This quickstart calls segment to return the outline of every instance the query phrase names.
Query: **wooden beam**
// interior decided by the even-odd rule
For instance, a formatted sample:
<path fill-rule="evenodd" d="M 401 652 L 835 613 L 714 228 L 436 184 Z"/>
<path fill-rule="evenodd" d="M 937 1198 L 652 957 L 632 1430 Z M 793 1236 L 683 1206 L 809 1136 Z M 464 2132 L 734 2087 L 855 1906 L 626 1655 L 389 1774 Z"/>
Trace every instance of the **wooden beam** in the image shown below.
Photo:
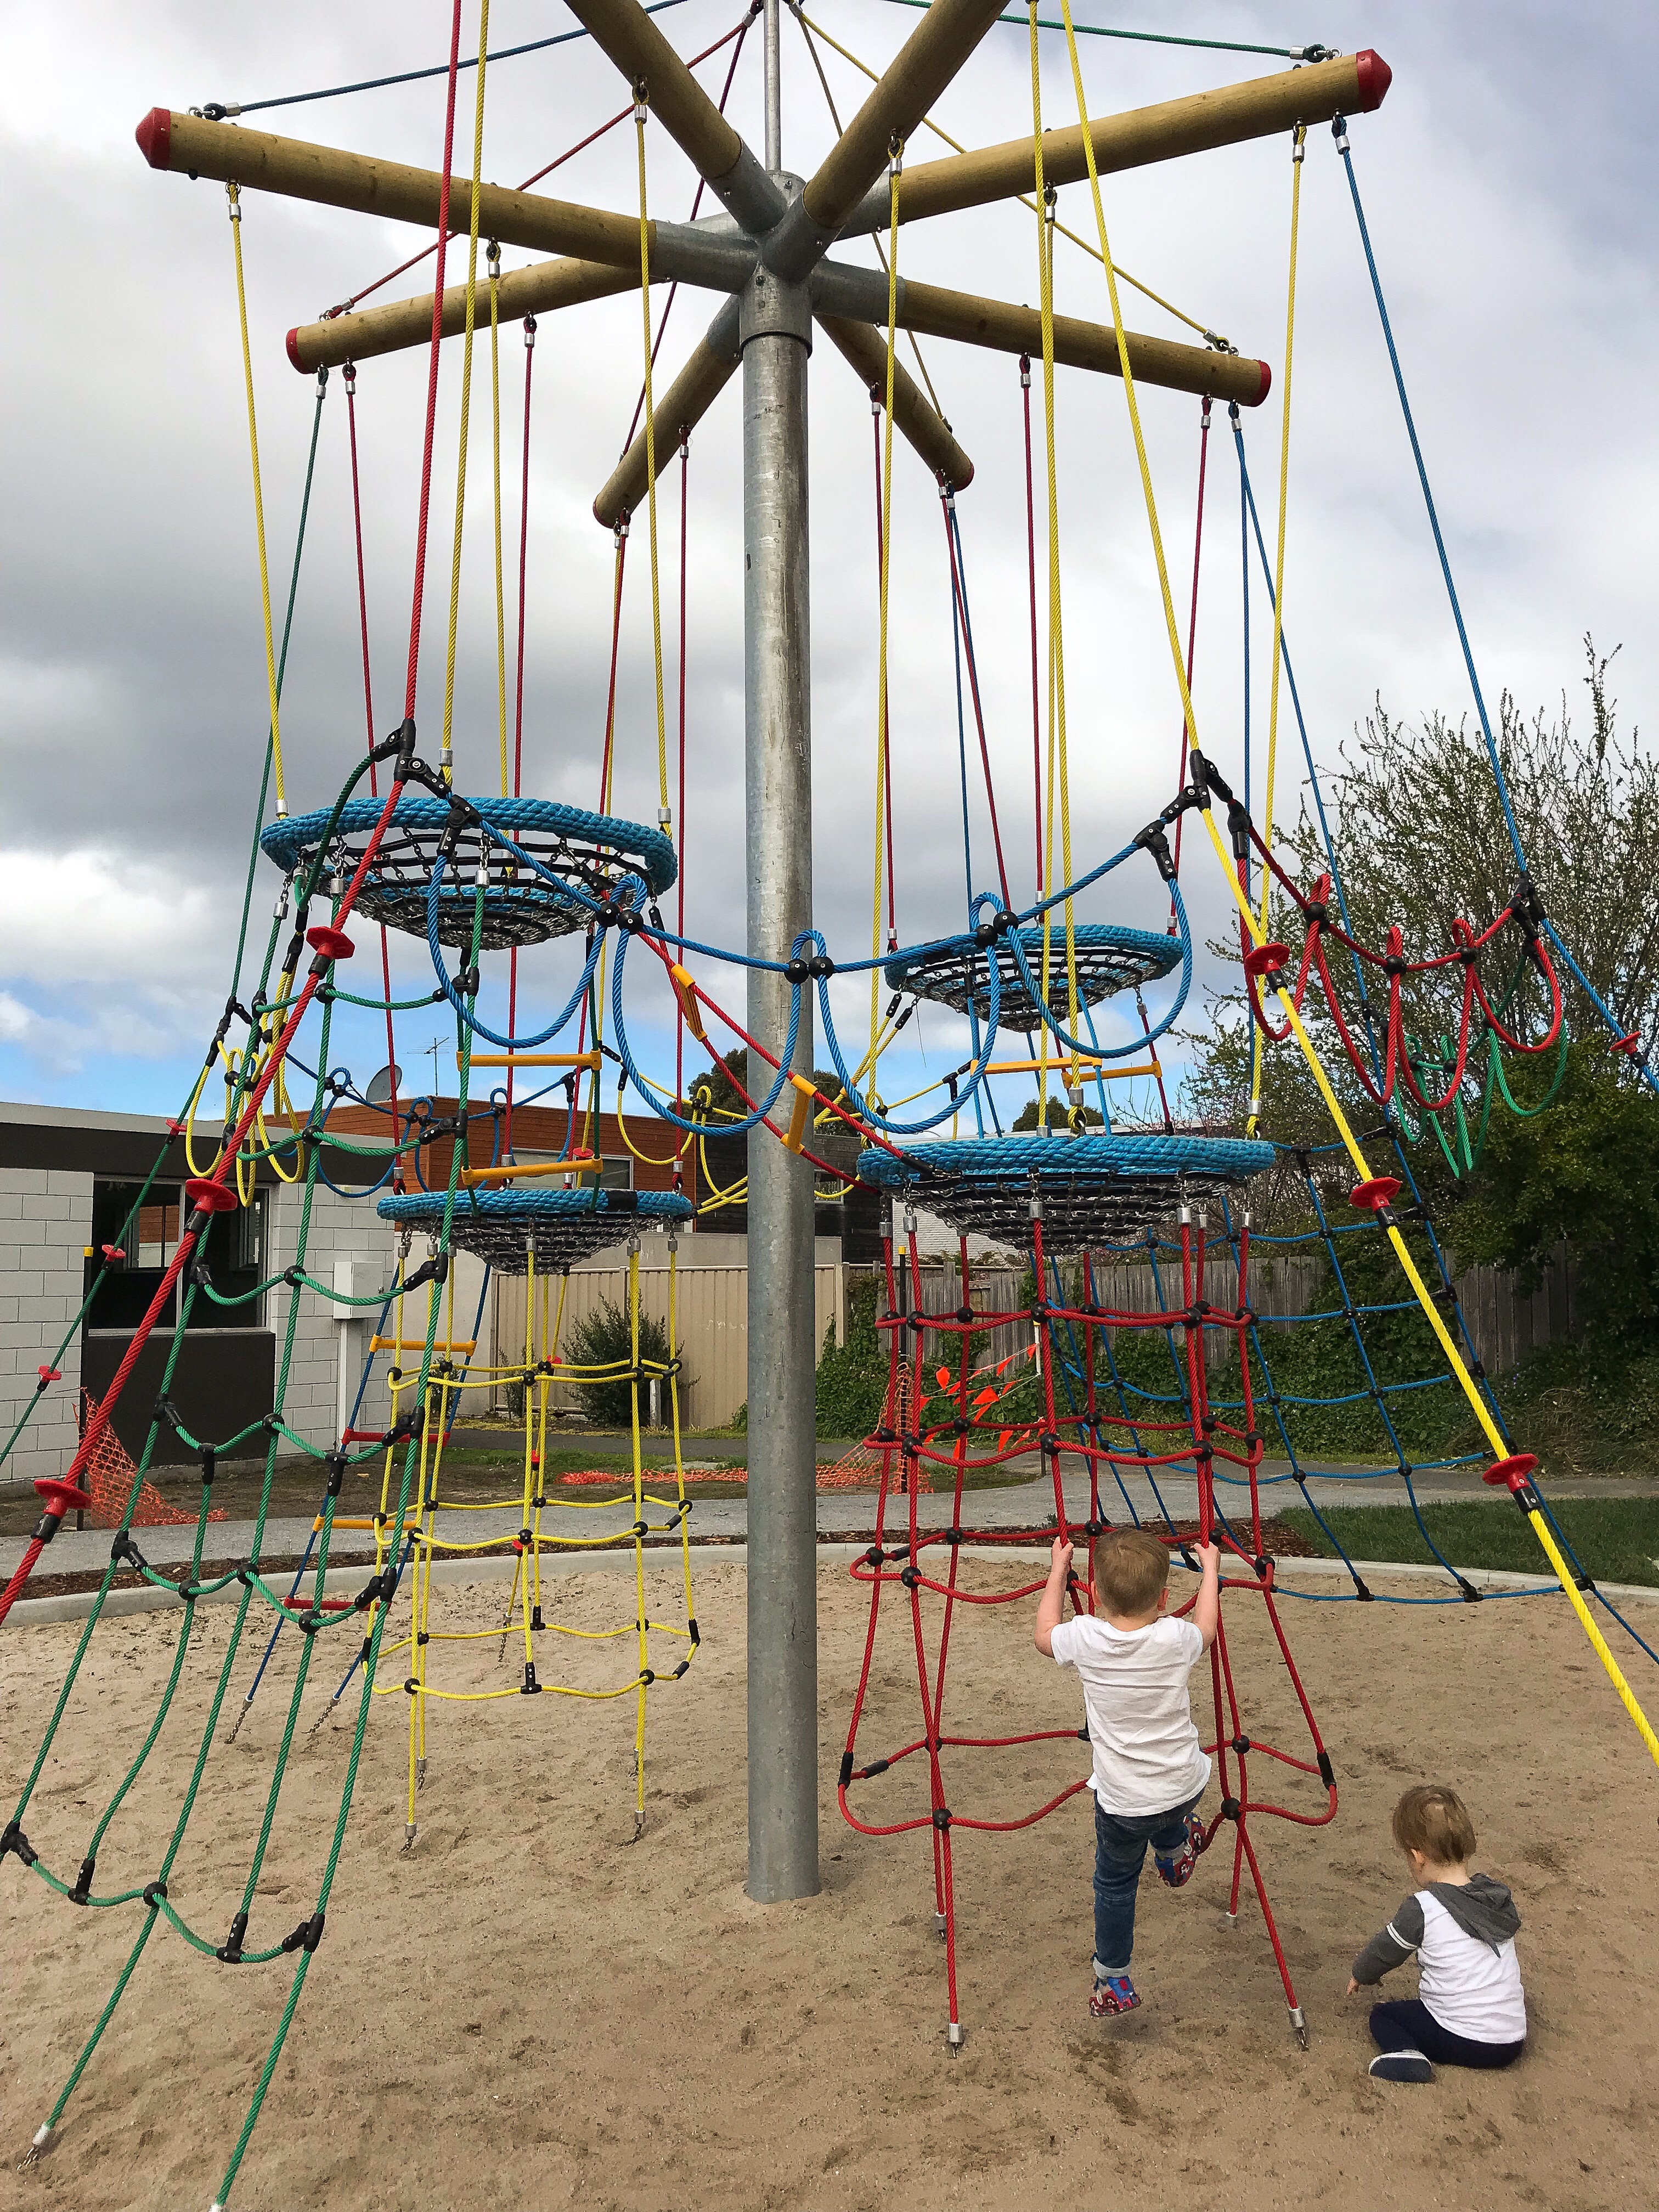
<path fill-rule="evenodd" d="M 963 489 L 973 480 L 974 465 L 944 421 L 902 366 L 895 362 L 894 422 L 934 477 L 942 477 L 954 489 Z M 817 318 L 821 327 L 867 389 L 885 391 L 886 345 L 870 324 L 824 316 Z"/>
<path fill-rule="evenodd" d="M 571 0 L 572 11 L 633 88 L 643 88 L 649 107 L 728 210 L 751 234 L 769 229 L 785 212 L 784 195 L 636 0 Z"/>
<path fill-rule="evenodd" d="M 1329 120 L 1340 113 L 1370 112 L 1382 104 L 1393 74 L 1381 57 L 1368 51 L 1090 122 L 1097 172 L 1103 174 L 1155 163 Z M 1030 137 L 906 167 L 900 179 L 900 220 L 908 222 L 976 207 L 1036 190 L 1034 143 Z M 1088 173 L 1081 125 L 1043 133 L 1044 182 L 1058 185 L 1082 180 Z M 888 194 L 871 193 L 844 223 L 848 233 L 884 227 L 890 219 Z"/>
<path fill-rule="evenodd" d="M 1042 349 L 1040 312 L 900 278 L 896 320 L 904 329 L 1040 360 Z M 1260 404 L 1271 387 L 1271 369 L 1259 360 L 1126 331 L 1129 362 L 1138 381 L 1253 406 Z M 884 325 L 888 312 L 887 280 L 882 271 L 826 262 L 813 275 L 812 293 L 816 312 Z M 1052 320 L 1056 362 L 1115 376 L 1122 374 L 1115 332 L 1109 326 L 1057 315 Z"/>
<path fill-rule="evenodd" d="M 304 373 L 368 359 L 429 343 L 432 327 L 434 295 L 428 295 L 331 318 L 289 331 L 287 352 L 293 367 Z M 639 272 L 565 258 L 533 264 L 502 276 L 498 289 L 498 313 L 504 321 L 639 289 Z M 445 290 L 441 331 L 446 337 L 465 330 L 466 288 L 463 284 Z M 475 327 L 487 330 L 489 315 L 487 281 L 475 288 Z"/>
<path fill-rule="evenodd" d="M 802 196 L 805 214 L 831 238 L 866 191 L 885 171 L 891 139 L 907 140 L 996 21 L 1001 0 L 935 0 L 807 185 Z"/>
<path fill-rule="evenodd" d="M 439 173 L 156 108 L 137 127 L 136 140 L 152 168 L 235 182 L 244 190 L 261 191 L 435 229 L 439 221 L 442 179 Z M 479 234 L 508 245 L 632 270 L 637 282 L 641 231 L 637 217 L 486 185 L 480 191 Z M 648 225 L 652 273 L 737 289 L 745 281 L 753 255 L 750 247 L 684 225 Z M 449 221 L 452 232 L 465 234 L 471 222 L 471 178 L 452 176 Z"/>
<path fill-rule="evenodd" d="M 738 369 L 741 356 L 736 303 L 727 303 L 668 389 L 655 399 L 653 410 L 659 477 L 678 445 L 682 433 L 693 429 Z M 642 428 L 593 502 L 593 514 L 601 525 L 614 529 L 624 514 L 631 514 L 647 495 L 647 459 L 645 433 Z"/>

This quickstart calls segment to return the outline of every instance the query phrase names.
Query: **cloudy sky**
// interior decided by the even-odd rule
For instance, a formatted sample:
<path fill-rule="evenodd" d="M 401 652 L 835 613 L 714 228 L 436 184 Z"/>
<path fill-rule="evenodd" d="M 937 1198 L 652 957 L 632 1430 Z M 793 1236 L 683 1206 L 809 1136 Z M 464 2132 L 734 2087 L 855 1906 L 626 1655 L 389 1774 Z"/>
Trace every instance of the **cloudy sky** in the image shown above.
<path fill-rule="evenodd" d="M 177 1110 L 228 988 L 265 732 L 264 677 L 230 242 L 222 188 L 147 171 L 131 135 L 147 108 L 273 97 L 442 60 L 448 9 L 292 0 L 280 10 L 62 3 L 14 20 L 0 110 L 9 208 L 0 520 L 0 1096 L 134 1110 Z M 1583 631 L 1624 646 L 1618 690 L 1626 721 L 1654 721 L 1656 647 L 1650 616 L 1659 445 L 1647 370 L 1655 355 L 1651 19 L 1634 6 L 1375 4 L 1313 12 L 1212 0 L 1182 11 L 1079 0 L 1079 19 L 1278 46 L 1375 46 L 1395 71 L 1384 109 L 1353 123 L 1353 153 L 1487 693 L 1551 703 L 1577 687 Z M 1338 160 L 1322 128 L 1305 164 L 1285 615 L 1317 753 L 1328 761 L 1376 692 L 1401 713 L 1468 702 Z M 1120 385 L 1061 371 L 1057 413 L 1076 866 L 1105 856 L 1172 787 L 1180 726 Z M 532 442 L 526 790 L 592 805 L 603 731 L 612 547 L 588 509 L 623 441 L 640 371 L 638 300 L 543 318 Z M 818 924 L 842 955 L 869 950 L 875 724 L 876 576 L 869 403 L 824 345 L 811 372 L 817 888 Z M 1290 162 L 1279 140 L 1110 180 L 1106 205 L 1118 262 L 1279 372 L 1283 359 Z M 711 941 L 742 942 L 739 410 L 733 386 L 693 441 L 690 473 L 688 921 Z M 895 465 L 892 685 L 900 935 L 912 940 L 959 926 L 964 892 L 948 585 L 936 495 L 902 445 Z M 978 473 L 960 508 L 991 747 L 1016 896 L 1030 890 L 1029 651 L 1018 380 L 1012 361 L 933 342 L 927 366 Z M 243 228 L 272 568 L 287 574 L 314 393 L 284 360 L 283 334 L 416 250 L 417 234 L 381 222 L 249 196 Z M 291 808 L 326 804 L 364 732 L 342 392 L 329 390 L 283 717 Z M 376 727 L 398 720 L 416 501 L 423 356 L 366 364 L 358 402 Z M 514 184 L 623 105 L 614 71 L 585 40 L 500 64 L 489 76 L 484 174 Z M 1237 475 L 1223 416 L 1212 441 L 1195 700 L 1206 749 L 1237 767 L 1243 717 Z M 486 356 L 479 351 L 463 577 L 455 736 L 459 781 L 488 793 L 497 778 Z M 438 80 L 251 116 L 249 125 L 435 167 L 444 90 Z M 1032 222 L 1018 208 L 954 216 L 904 232 L 900 266 L 935 282 L 1035 301 Z M 1091 112 L 1128 107 L 1280 67 L 1267 57 L 1088 40 L 1084 56 Z M 617 721 L 617 811 L 654 820 L 657 782 L 644 532 L 629 563 Z M 436 756 L 461 349 L 446 346 L 419 720 Z M 939 113 L 970 145 L 1030 131 L 1024 36 L 994 31 Z M 1191 568 L 1198 403 L 1151 391 L 1143 400 L 1165 535 L 1183 603 Z M 829 121 L 796 27 L 785 23 L 786 161 L 808 172 L 828 145 Z M 568 164 L 552 190 L 626 210 L 635 205 L 631 125 Z M 878 66 L 915 25 L 891 0 L 818 0 L 826 27 Z M 1090 902 L 1088 915 L 1163 927 L 1156 876 L 1137 866 Z M 680 52 L 695 53 L 736 21 L 738 0 L 687 0 L 661 20 Z M 560 0 L 495 0 L 493 46 L 570 28 Z M 649 133 L 653 211 L 684 215 L 695 179 L 657 129 Z M 1056 288 L 1062 312 L 1109 317 L 1098 268 L 1062 246 Z M 1247 420 L 1250 463 L 1270 532 L 1279 430 L 1276 402 Z M 503 343 L 509 538 L 515 538 L 520 337 Z M 678 484 L 663 504 L 670 695 L 675 677 Z M 1061 40 L 1045 40 L 1045 119 L 1076 120 Z M 759 36 L 746 48 L 730 112 L 758 143 Z M 555 948 L 526 963 L 532 1007 L 562 996 L 570 957 Z M 682 295 L 660 359 L 671 374 L 706 319 L 707 301 Z M 345 1029 L 331 1056 L 364 1079 L 384 1056 L 384 1037 Z M 937 1016 L 908 1064 L 937 1075 L 960 1042 Z M 1204 852 L 1189 867 L 1199 933 L 1223 912 Z M 441 1025 L 418 1012 L 399 1030 L 398 1056 L 414 1074 Z M 975 800 L 974 887 L 994 884 L 982 799 Z M 1166 316 L 1126 291 L 1131 326 L 1182 337 Z M 261 944 L 278 878 L 260 861 L 252 908 Z M 831 86 L 847 113 L 860 81 L 830 56 Z M 1068 188 L 1061 218 L 1090 231 L 1086 187 Z M 741 1010 L 740 978 L 710 969 L 709 985 Z M 398 972 L 417 991 L 425 955 L 408 948 Z M 1256 637 L 1258 729 L 1268 653 Z"/>

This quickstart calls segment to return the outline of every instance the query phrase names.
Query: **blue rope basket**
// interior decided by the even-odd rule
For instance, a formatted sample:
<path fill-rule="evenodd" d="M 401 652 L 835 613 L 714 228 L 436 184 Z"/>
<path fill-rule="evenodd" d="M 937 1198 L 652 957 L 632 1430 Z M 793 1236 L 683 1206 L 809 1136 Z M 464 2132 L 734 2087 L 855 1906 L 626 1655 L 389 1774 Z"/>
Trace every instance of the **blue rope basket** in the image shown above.
<path fill-rule="evenodd" d="M 988 949 L 967 936 L 893 957 L 884 969 L 888 987 L 976 1015 L 982 1024 L 989 1020 L 988 962 L 994 957 L 1001 975 L 998 1027 L 1030 1034 L 1046 1025 L 1039 998 L 1027 981 L 1007 939 Z M 1113 924 L 1076 924 L 1073 937 L 1079 1006 L 1094 1006 L 1120 991 L 1168 975 L 1182 963 L 1180 939 Z M 1048 1001 L 1052 1019 L 1069 1024 L 1070 995 L 1063 917 L 1056 916 L 1050 924 Z M 1043 930 L 1040 921 L 1014 932 L 1033 981 L 1041 987 Z"/>
<path fill-rule="evenodd" d="M 673 1228 L 690 1220 L 693 1210 L 688 1199 L 672 1192 L 629 1192 L 599 1189 L 520 1190 L 496 1188 L 455 1194 L 451 1244 L 485 1261 L 498 1274 L 526 1274 L 532 1247 L 538 1274 L 562 1272 L 596 1252 L 622 1243 L 641 1225 Z M 436 1235 L 441 1227 L 447 1200 L 447 1193 L 392 1194 L 378 1202 L 378 1214 L 398 1228 Z"/>
<path fill-rule="evenodd" d="M 1054 1251 L 1133 1237 L 1186 1202 L 1194 1203 L 1239 1185 L 1274 1164 L 1275 1148 L 1267 1142 L 1179 1135 L 1071 1135 L 1055 1134 L 915 1145 L 899 1157 L 873 1147 L 860 1155 L 860 1180 L 909 1200 L 940 1218 L 961 1234 L 981 1234 L 1019 1249 L 1030 1245 L 1034 1199 L 1041 1203 L 1045 1246 Z"/>
<path fill-rule="evenodd" d="M 547 876 L 560 878 L 601 904 L 630 872 L 644 877 L 654 898 L 670 887 L 678 872 L 673 848 L 666 838 L 650 828 L 544 799 L 484 798 L 469 800 L 488 827 L 470 822 L 461 828 L 442 875 L 437 897 L 440 941 L 465 950 L 472 945 L 478 866 L 487 864 L 480 950 L 492 951 L 532 944 L 586 928 L 592 908 Z M 356 910 L 392 928 L 422 938 L 427 936 L 428 894 L 439 848 L 451 821 L 447 805 L 426 793 L 404 793 L 356 902 Z M 260 838 L 264 852 L 288 872 L 313 862 L 328 832 L 330 813 L 320 811 L 271 823 Z M 384 805 L 373 798 L 350 800 L 342 808 L 325 857 L 327 863 L 354 875 Z M 490 829 L 510 839 L 547 874 L 526 866 L 488 834 Z"/>

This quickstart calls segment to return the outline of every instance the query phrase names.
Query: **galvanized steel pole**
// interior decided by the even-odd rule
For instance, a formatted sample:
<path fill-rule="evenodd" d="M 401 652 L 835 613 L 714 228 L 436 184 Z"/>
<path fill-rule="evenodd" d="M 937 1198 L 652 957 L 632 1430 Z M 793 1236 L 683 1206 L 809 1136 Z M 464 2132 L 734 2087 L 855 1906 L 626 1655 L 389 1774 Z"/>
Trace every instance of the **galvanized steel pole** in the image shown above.
<path fill-rule="evenodd" d="M 757 1129 L 748 1147 L 748 1542 L 747 1546 L 749 1895 L 769 1904 L 818 1892 L 815 1363 L 812 1171 L 807 1163 Z M 763 274 L 743 300 L 747 945 L 750 956 L 781 963 L 811 920 L 811 805 L 807 489 L 807 380 L 811 320 L 803 288 L 781 287 Z M 750 969 L 746 1005 L 750 1034 L 781 1057 L 787 1040 L 791 989 L 777 971 Z M 777 3 L 766 0 L 767 166 L 779 167 Z M 793 1065 L 805 1073 L 812 1067 L 811 1002 L 805 994 Z M 769 1071 L 754 1065 L 749 1087 L 764 1093 Z"/>

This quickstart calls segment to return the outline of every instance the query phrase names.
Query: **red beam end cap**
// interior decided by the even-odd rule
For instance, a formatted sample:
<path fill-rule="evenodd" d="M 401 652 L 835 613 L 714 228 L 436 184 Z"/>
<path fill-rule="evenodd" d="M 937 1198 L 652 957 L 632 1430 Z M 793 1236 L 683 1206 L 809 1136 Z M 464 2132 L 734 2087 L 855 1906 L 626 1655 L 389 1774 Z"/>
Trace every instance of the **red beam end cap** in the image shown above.
<path fill-rule="evenodd" d="M 1243 965 L 1246 975 L 1260 979 L 1270 977 L 1285 967 L 1291 957 L 1288 947 L 1278 942 L 1267 942 L 1253 948 L 1243 956 Z"/>
<path fill-rule="evenodd" d="M 1483 1471 L 1482 1480 L 1487 1485 L 1505 1487 L 1514 1493 L 1526 1485 L 1536 1470 L 1538 1463 L 1535 1455 L 1522 1453 L 1510 1455 Z"/>
<path fill-rule="evenodd" d="M 47 1511 L 60 1520 L 71 1510 L 86 1510 L 93 1503 L 88 1493 L 73 1484 L 56 1479 L 39 1478 L 34 1480 L 33 1486 L 44 1503 Z"/>
<path fill-rule="evenodd" d="M 343 932 L 331 927 L 319 926 L 308 930 L 306 941 L 319 955 L 326 960 L 338 961 L 352 957 L 355 950 L 354 942 Z"/>
<path fill-rule="evenodd" d="M 301 374 L 305 374 L 305 365 L 300 358 L 298 344 L 299 331 L 297 326 L 288 331 L 285 342 L 286 353 L 292 367 Z"/>
<path fill-rule="evenodd" d="M 154 107 L 141 121 L 135 131 L 135 140 L 148 165 L 157 170 L 167 170 L 170 164 L 171 112 L 166 107 Z"/>
<path fill-rule="evenodd" d="M 1254 404 L 1260 405 L 1267 398 L 1272 386 L 1273 376 L 1270 364 L 1263 359 L 1259 364 L 1261 374 L 1259 392 Z"/>
<path fill-rule="evenodd" d="M 1373 50 L 1360 51 L 1355 58 L 1361 112 L 1371 112 L 1380 106 L 1392 83 L 1392 68 Z"/>
<path fill-rule="evenodd" d="M 187 1197 L 193 1210 L 209 1213 L 222 1212 L 235 1210 L 239 1203 L 235 1192 L 222 1184 L 207 1178 L 197 1177 L 187 1181 L 185 1187 Z"/>
<path fill-rule="evenodd" d="M 1356 1187 L 1350 1194 L 1349 1202 L 1354 1208 L 1376 1212 L 1392 1204 L 1402 1187 L 1399 1179 L 1384 1176 L 1370 1178 Z"/>

